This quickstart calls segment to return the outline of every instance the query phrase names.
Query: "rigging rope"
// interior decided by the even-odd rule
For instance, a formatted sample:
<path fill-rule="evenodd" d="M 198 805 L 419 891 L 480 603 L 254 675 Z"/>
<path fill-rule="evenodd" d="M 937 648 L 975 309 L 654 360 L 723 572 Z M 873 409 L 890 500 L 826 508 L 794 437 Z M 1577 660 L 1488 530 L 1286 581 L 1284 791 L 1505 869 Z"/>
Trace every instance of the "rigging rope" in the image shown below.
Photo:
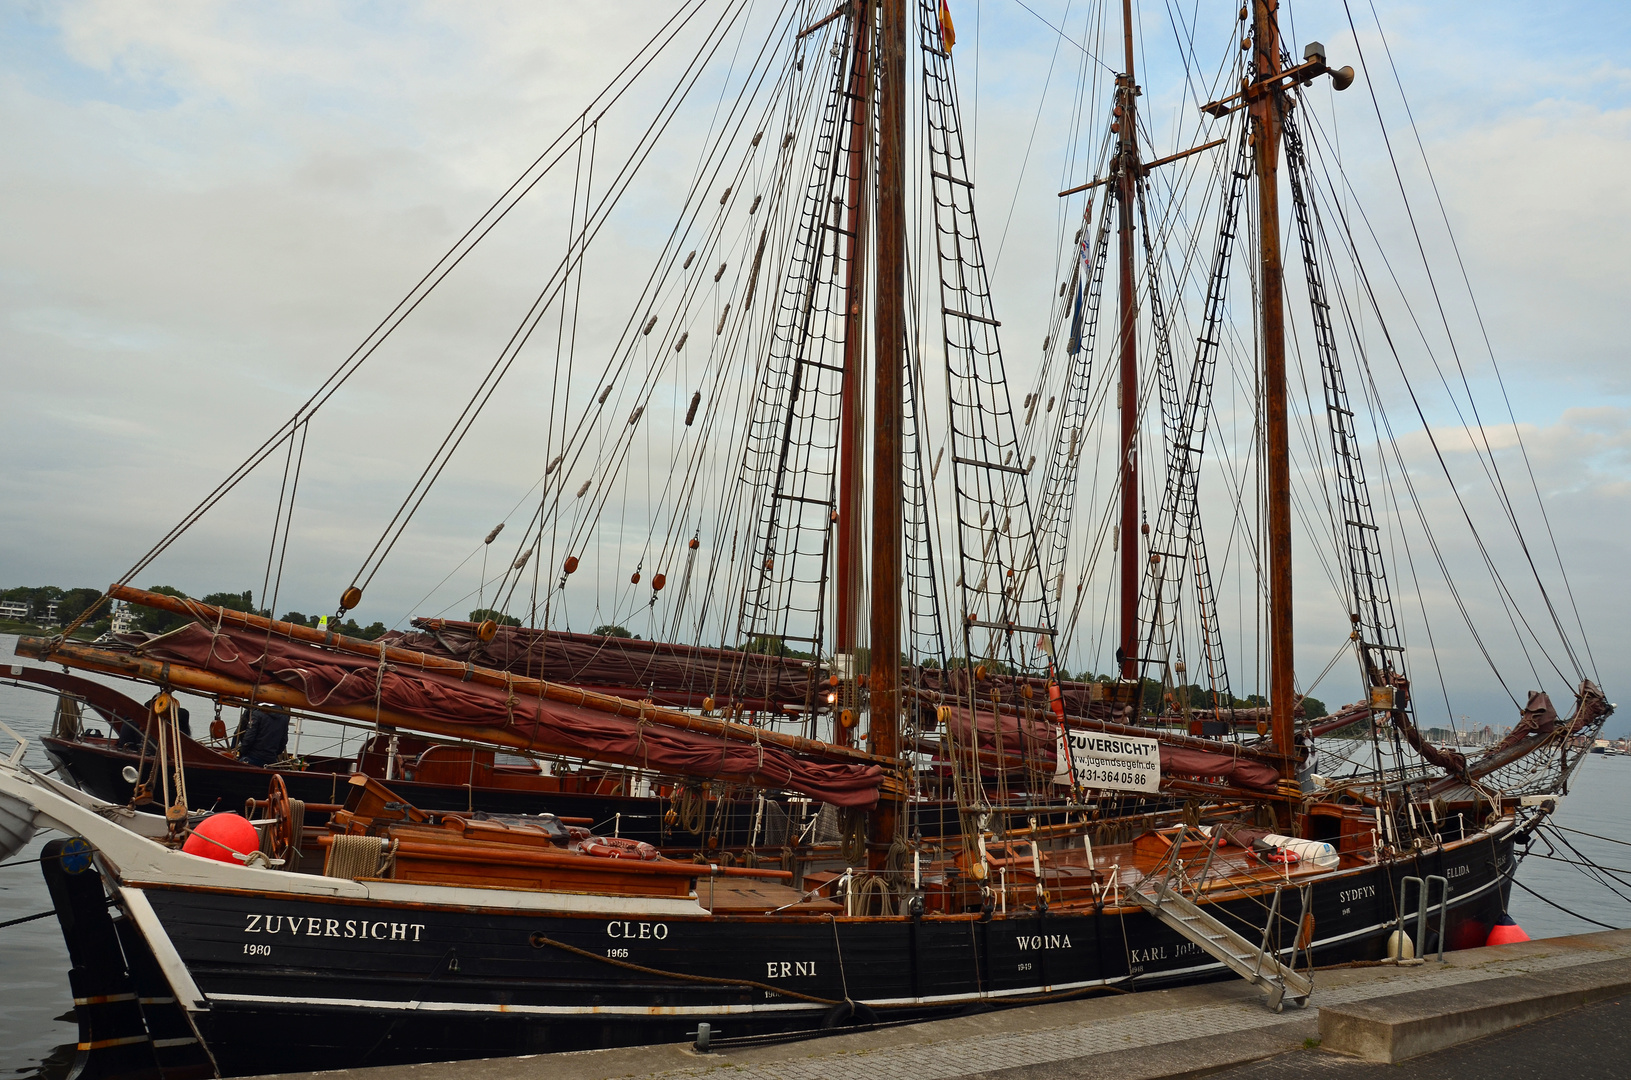
<path fill-rule="evenodd" d="M 261 464 L 293 430 L 326 404 L 416 308 L 559 162 L 568 148 L 561 145 L 570 133 L 570 126 L 544 149 L 475 221 L 301 405 L 290 418 L 252 452 L 124 573 L 118 584 L 128 584 Z M 706 4 L 706 0 L 685 0 L 583 109 L 585 115 L 598 109 L 601 116 L 621 99 Z M 93 604 L 62 632 L 63 638 L 73 632 L 98 605 Z"/>

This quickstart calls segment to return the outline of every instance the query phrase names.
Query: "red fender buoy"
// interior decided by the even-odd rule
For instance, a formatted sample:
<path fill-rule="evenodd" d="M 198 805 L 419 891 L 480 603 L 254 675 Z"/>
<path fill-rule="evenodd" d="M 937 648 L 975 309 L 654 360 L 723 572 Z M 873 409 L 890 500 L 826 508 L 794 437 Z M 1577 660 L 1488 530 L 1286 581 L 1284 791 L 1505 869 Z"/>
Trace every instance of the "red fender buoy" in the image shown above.
<path fill-rule="evenodd" d="M 1492 928 L 1485 943 L 1491 946 L 1531 941 L 1529 937 L 1508 914 L 1503 914 Z"/>
<path fill-rule="evenodd" d="M 256 828 L 244 817 L 235 813 L 215 813 L 204 819 L 194 827 L 181 848 L 184 853 L 236 865 L 242 865 L 242 860 L 235 858 L 234 853 L 246 856 L 260 848 L 260 839 Z"/>

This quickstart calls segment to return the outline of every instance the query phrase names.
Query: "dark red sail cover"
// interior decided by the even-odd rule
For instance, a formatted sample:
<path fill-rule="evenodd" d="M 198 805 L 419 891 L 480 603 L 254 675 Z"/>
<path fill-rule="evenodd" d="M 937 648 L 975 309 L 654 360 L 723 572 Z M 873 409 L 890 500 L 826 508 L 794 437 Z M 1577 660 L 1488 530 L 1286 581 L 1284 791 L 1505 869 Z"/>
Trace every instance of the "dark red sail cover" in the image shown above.
<path fill-rule="evenodd" d="M 508 626 L 499 626 L 492 641 L 484 644 L 476 636 L 476 623 L 441 619 L 415 619 L 416 632 L 392 632 L 384 638 L 391 645 L 521 675 L 680 708 L 697 708 L 710 696 L 722 707 L 730 701 L 755 709 L 777 710 L 784 706 L 824 705 L 824 696 L 815 691 L 825 674 L 799 658 L 664 642 Z"/>
<path fill-rule="evenodd" d="M 967 709 L 953 708 L 947 722 L 948 734 L 967 752 L 971 730 L 976 731 L 981 751 L 996 752 L 1000 730 L 1003 754 L 1022 758 L 1037 769 L 1056 770 L 1058 726 L 1056 722 L 1044 720 L 1027 720 L 1015 715 L 979 712 L 971 725 Z M 1236 756 L 1221 749 L 1217 752 L 1169 745 L 1162 741 L 1159 752 L 1162 777 L 1179 777 L 1205 780 L 1215 777 L 1240 788 L 1274 792 L 1280 775 L 1274 767 L 1263 762 Z M 1159 739 L 1159 733 L 1152 730 L 1148 737 Z"/>
<path fill-rule="evenodd" d="M 185 664 L 250 683 L 271 681 L 300 690 L 315 709 L 362 705 L 450 724 L 506 728 L 539 744 L 567 748 L 586 759 L 635 759 L 658 773 L 740 781 L 756 774 L 779 786 L 840 807 L 870 807 L 876 803 L 883 772 L 878 766 L 810 761 L 782 749 L 721 739 L 529 695 L 511 694 L 503 688 L 459 680 L 458 676 L 396 665 L 249 630 L 220 630 L 193 624 L 138 647 L 142 656 Z"/>

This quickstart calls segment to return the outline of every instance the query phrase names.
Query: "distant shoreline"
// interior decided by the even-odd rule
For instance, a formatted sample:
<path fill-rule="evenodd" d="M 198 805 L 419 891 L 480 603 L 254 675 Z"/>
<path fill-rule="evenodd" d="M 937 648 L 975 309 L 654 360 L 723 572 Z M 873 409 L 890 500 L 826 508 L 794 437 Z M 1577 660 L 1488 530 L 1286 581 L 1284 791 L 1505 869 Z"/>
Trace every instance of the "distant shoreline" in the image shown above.
<path fill-rule="evenodd" d="M 9 619 L 0 619 L 0 634 L 22 635 L 27 634 L 48 634 L 60 631 L 60 626 L 54 627 L 46 627 L 22 621 Z M 85 640 L 93 640 L 94 636 L 83 627 L 75 631 L 72 637 Z"/>

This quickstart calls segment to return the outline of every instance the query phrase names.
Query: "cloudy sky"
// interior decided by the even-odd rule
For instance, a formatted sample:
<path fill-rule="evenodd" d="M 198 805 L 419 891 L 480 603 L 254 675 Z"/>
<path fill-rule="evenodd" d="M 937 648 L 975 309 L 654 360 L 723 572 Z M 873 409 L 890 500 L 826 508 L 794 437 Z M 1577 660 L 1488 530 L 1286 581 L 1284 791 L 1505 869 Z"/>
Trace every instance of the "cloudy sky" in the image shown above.
<path fill-rule="evenodd" d="M 0 439 L 0 584 L 103 584 L 116 578 L 300 403 L 482 211 L 548 145 L 674 9 L 671 4 L 217 4 L 108 2 L 0 4 L 0 377 L 7 389 Z M 1418 301 L 1427 295 L 1395 184 L 1406 183 L 1475 397 L 1508 480 L 1521 489 L 1532 466 L 1609 697 L 1626 682 L 1631 414 L 1623 297 L 1631 280 L 1631 67 L 1631 13 L 1619 4 L 1348 3 L 1378 94 L 1357 87 L 1332 104 L 1352 185 Z M 327 611 L 560 254 L 571 181 L 543 184 L 463 270 L 313 423 L 279 608 Z M 998 309 L 1007 327 L 1044 326 L 1058 253 L 1064 125 L 1086 59 L 1054 27 L 1091 46 L 1089 6 L 1057 0 L 953 0 L 959 80 L 969 115 Z M 524 498 L 537 473 L 533 434 L 548 371 L 516 371 L 358 612 L 367 621 L 465 607 L 480 537 Z M 627 316 L 627 280 L 644 275 L 673 214 L 669 189 L 695 167 L 685 135 L 705 128 L 720 87 L 706 82 L 648 166 L 649 191 L 632 195 L 587 272 L 579 332 L 585 342 L 613 339 Z M 262 468 L 137 582 L 205 591 L 261 587 L 281 460 Z M 1196 117 L 1172 46 L 1171 5 L 1139 4 L 1148 128 L 1161 153 L 1189 145 Z M 1447 683 L 1468 688 L 1451 709 L 1506 723 L 1511 708 L 1464 641 L 1444 592 L 1422 583 L 1423 604 L 1443 631 Z M 1323 40 L 1335 64 L 1359 61 L 1341 2 L 1298 5 L 1293 37 Z M 1458 514 L 1447 488 L 1433 487 L 1429 444 L 1413 412 L 1393 410 L 1400 446 L 1436 513 Z M 1423 408 L 1456 466 L 1477 473 L 1451 399 L 1426 387 Z M 1192 14 L 1201 65 L 1215 64 L 1234 12 Z M 619 107 L 638 117 L 679 74 L 666 56 Z M 1421 161 L 1424 148 L 1484 324 L 1481 331 Z M 1475 548 L 1451 528 L 1442 545 L 1458 576 L 1483 573 Z M 1551 549 L 1530 494 L 1517 511 L 1548 561 Z M 1492 353 L 1529 455 L 1524 465 L 1489 361 Z M 1506 656 L 1518 694 L 1532 682 L 1520 649 Z M 1412 128 L 1376 30 L 1379 21 L 1408 99 Z M 1469 482 L 1469 508 L 1500 521 L 1484 490 Z M 1375 133 L 1379 107 L 1399 163 L 1399 178 Z M 1311 642 L 1299 665 L 1318 669 L 1331 649 Z M 428 602 L 434 585 L 463 564 L 462 576 Z M 1565 605 L 1553 559 L 1546 580 Z M 1493 540 L 1514 573 L 1512 544 Z"/>

